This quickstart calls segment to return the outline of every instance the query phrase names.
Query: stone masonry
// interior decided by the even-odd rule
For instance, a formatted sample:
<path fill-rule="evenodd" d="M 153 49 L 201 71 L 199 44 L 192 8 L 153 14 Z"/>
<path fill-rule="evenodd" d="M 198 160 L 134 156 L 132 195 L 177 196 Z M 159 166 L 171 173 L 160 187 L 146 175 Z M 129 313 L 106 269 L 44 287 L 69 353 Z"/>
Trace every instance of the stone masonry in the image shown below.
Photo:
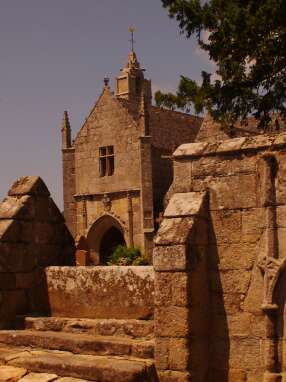
<path fill-rule="evenodd" d="M 286 133 L 242 137 L 216 142 L 200 142 L 181 146 L 174 152 L 174 180 L 168 195 L 169 204 L 155 242 L 154 258 L 155 278 L 155 350 L 157 370 L 163 381 L 183 381 L 187 380 L 215 382 L 278 382 L 286 380 L 285 352 L 285 290 L 286 242 L 285 238 L 286 188 Z"/>
<path fill-rule="evenodd" d="M 46 186 L 39 177 L 24 177 L 15 182 L 7 196 L 0 205 L 0 328 L 13 327 L 15 316 L 19 314 L 26 314 L 32 311 L 35 302 L 38 286 L 42 284 L 42 269 L 50 265 L 73 265 L 74 242 L 64 223 L 62 215 L 54 203 Z"/>

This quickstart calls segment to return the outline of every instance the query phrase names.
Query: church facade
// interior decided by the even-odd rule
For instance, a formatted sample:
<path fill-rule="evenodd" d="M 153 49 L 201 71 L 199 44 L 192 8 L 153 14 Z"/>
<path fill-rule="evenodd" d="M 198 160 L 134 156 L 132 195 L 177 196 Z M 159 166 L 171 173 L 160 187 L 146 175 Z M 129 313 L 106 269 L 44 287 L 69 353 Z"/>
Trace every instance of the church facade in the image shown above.
<path fill-rule="evenodd" d="M 173 176 L 171 156 L 176 147 L 183 143 L 194 141 L 201 125 L 201 118 L 152 106 L 151 81 L 144 78 L 144 72 L 137 59 L 135 52 L 130 51 L 126 65 L 116 79 L 116 89 L 115 94 L 110 90 L 108 78 L 104 80 L 104 87 L 98 100 L 73 141 L 71 137 L 71 129 L 67 112 L 64 113 L 62 128 L 63 179 L 64 193 L 64 213 L 67 224 L 74 237 L 85 241 L 91 264 L 105 264 L 114 247 L 119 244 L 137 247 L 151 260 L 153 241 L 164 206 L 164 198 L 172 182 Z"/>

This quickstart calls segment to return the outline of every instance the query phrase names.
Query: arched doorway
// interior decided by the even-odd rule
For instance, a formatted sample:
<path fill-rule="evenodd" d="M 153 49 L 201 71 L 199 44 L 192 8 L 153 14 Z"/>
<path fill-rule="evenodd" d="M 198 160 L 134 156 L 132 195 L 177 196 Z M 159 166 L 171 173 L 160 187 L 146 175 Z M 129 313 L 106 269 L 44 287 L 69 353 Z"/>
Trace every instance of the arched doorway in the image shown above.
<path fill-rule="evenodd" d="M 124 238 L 120 230 L 113 226 L 108 230 L 105 232 L 101 240 L 100 245 L 99 256 L 100 254 L 100 263 L 103 264 L 107 264 L 107 263 L 115 249 L 117 245 L 126 245 Z"/>
<path fill-rule="evenodd" d="M 119 245 L 127 245 L 124 236 L 124 230 L 122 226 L 118 220 L 113 217 L 109 215 L 104 215 L 95 222 L 90 229 L 87 236 L 87 240 L 89 248 L 91 260 L 92 265 L 107 264 L 108 261 L 116 246 Z"/>

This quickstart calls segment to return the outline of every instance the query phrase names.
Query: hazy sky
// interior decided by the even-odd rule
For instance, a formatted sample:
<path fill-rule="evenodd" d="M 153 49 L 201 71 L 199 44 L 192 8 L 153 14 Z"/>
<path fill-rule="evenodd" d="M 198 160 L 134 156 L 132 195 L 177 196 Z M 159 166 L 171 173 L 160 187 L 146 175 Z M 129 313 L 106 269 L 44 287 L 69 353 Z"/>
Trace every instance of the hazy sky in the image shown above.
<path fill-rule="evenodd" d="M 135 49 L 140 62 L 146 70 L 146 77 L 152 79 L 153 89 L 174 90 L 182 73 L 198 80 L 202 69 L 211 70 L 206 55 L 200 51 L 194 41 L 186 40 L 184 36 L 180 35 L 175 21 L 168 18 L 166 10 L 162 8 L 160 0 L 0 0 L 0 180 L 0 198 L 4 197 L 12 183 L 20 176 L 33 175 L 40 175 L 46 183 L 58 205 L 62 208 L 62 176 L 60 142 L 60 127 L 63 111 L 68 109 L 74 136 L 79 129 L 84 119 L 95 102 L 103 86 L 103 77 L 108 76 L 113 80 L 125 63 L 130 48 L 128 26 L 135 25 Z"/>

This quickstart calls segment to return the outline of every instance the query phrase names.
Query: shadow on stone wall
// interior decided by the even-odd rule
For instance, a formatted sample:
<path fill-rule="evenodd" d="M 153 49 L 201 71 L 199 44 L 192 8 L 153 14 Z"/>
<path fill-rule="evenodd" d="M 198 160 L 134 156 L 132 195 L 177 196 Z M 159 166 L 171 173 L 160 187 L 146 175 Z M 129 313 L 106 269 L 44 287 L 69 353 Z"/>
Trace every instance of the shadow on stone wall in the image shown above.
<path fill-rule="evenodd" d="M 42 268 L 53 265 L 74 265 L 74 241 L 65 224 L 63 216 L 53 201 L 47 188 L 40 177 L 23 177 L 14 183 L 7 196 L 0 205 L 0 328 L 6 328 L 13 327 L 16 315 L 30 313 L 38 310 L 36 294 L 41 293 L 41 298 L 47 307 L 44 309 L 48 311 L 48 303 L 46 283 L 42 274 Z"/>
<path fill-rule="evenodd" d="M 230 346 L 230 342 L 226 308 L 224 303 L 227 303 L 228 296 L 224 292 L 221 279 L 219 267 L 220 260 L 218 254 L 216 237 L 212 222 L 210 217 L 209 224 L 209 240 L 210 246 L 209 244 L 208 263 L 209 300 L 209 382 L 229 382 L 229 368 Z"/>

